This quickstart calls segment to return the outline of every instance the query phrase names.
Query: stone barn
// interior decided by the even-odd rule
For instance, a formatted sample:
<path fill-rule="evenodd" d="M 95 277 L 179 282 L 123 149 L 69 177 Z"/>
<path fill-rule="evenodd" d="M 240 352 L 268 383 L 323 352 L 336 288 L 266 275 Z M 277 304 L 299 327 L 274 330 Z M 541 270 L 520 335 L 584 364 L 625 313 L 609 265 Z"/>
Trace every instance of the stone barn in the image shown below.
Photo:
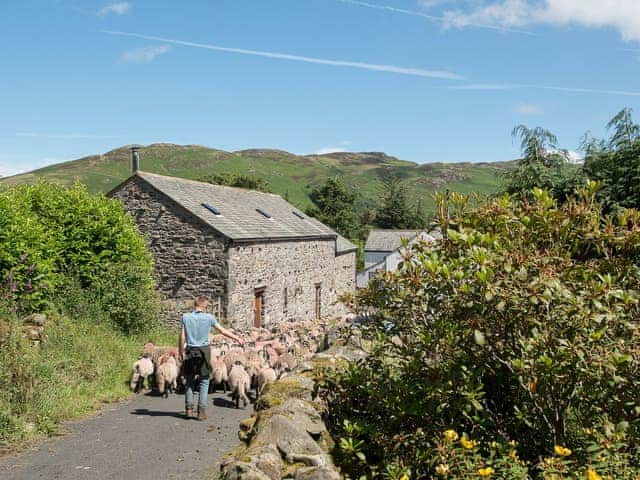
<path fill-rule="evenodd" d="M 112 198 L 121 200 L 145 237 L 154 256 L 157 279 L 163 305 L 163 321 L 170 325 L 177 325 L 182 312 L 191 309 L 193 296 L 206 295 L 213 299 L 213 312 L 228 325 L 238 328 L 265 326 L 285 320 L 308 320 L 343 316 L 347 309 L 337 300 L 341 294 L 354 291 L 356 278 L 356 246 L 323 224 L 303 213 L 277 195 L 250 190 L 217 185 L 148 173 L 139 170 L 135 151 L 133 175 L 108 194 Z"/>

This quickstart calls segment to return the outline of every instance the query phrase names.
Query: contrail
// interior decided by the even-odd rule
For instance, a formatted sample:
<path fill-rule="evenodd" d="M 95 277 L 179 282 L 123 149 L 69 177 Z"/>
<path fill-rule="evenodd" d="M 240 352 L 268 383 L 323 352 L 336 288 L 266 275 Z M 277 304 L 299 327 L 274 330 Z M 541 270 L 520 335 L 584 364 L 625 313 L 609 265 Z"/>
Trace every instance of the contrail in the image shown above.
<path fill-rule="evenodd" d="M 147 40 L 156 41 L 172 44 L 218 51 L 232 53 L 308 63 L 361 69 L 375 71 L 394 73 L 404 75 L 452 80 L 465 80 L 465 78 L 455 73 L 446 71 L 435 71 L 416 68 L 409 68 L 390 65 L 378 64 L 318 58 L 281 53 L 217 46 L 218 45 L 205 44 L 127 32 L 104 30 L 103 32 L 108 34 L 133 37 Z"/>
<path fill-rule="evenodd" d="M 446 26 L 446 21 L 444 17 L 440 16 L 432 15 L 417 11 L 404 9 L 386 5 L 374 4 L 358 0 L 335 0 L 339 2 L 373 9 L 387 11 L 426 19 Z M 504 32 L 515 33 L 527 35 L 535 35 L 535 33 L 524 30 L 513 29 L 487 24 L 469 23 L 468 26 L 479 28 L 489 29 Z"/>
<path fill-rule="evenodd" d="M 606 95 L 629 96 L 635 97 L 640 96 L 640 92 L 636 91 L 632 91 L 609 89 L 599 89 L 572 87 L 525 84 L 510 84 L 488 83 L 486 84 L 467 84 L 445 87 L 451 90 L 496 90 L 527 89 L 557 91 L 571 93 L 588 93 Z"/>

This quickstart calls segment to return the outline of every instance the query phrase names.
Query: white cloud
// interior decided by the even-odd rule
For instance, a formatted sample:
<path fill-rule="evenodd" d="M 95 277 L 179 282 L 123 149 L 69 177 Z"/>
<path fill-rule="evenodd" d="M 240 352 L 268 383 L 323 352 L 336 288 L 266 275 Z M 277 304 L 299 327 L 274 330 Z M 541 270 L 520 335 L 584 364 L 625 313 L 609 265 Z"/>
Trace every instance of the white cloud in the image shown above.
<path fill-rule="evenodd" d="M 16 175 L 54 164 L 66 161 L 62 159 L 52 158 L 47 157 L 37 160 L 28 162 L 15 160 L 0 160 L 0 177 L 6 177 Z"/>
<path fill-rule="evenodd" d="M 538 105 L 527 103 L 522 103 L 517 105 L 513 110 L 517 113 L 531 115 L 539 114 L 542 113 L 542 108 Z"/>
<path fill-rule="evenodd" d="M 610 95 L 636 97 L 640 96 L 640 91 L 635 91 L 608 89 L 597 89 L 577 87 L 527 84 L 512 84 L 490 83 L 481 83 L 475 84 L 466 84 L 444 87 L 451 90 L 493 90 L 497 91 L 502 90 L 523 89 L 556 91 L 572 93 L 581 93 L 605 95 Z"/>
<path fill-rule="evenodd" d="M 514 28 L 537 24 L 563 25 L 577 25 L 585 27 L 606 28 L 615 28 L 625 40 L 640 40 L 640 1 L 636 0 L 485 0 L 481 5 L 469 11 L 460 10 L 460 9 L 444 12 L 445 26 L 454 27 L 473 26 L 479 22 L 497 27 Z"/>
<path fill-rule="evenodd" d="M 332 66 L 343 67 L 385 72 L 413 76 L 454 80 L 465 80 L 462 76 L 452 72 L 436 70 L 428 70 L 417 68 L 402 67 L 393 65 L 385 65 L 351 61 L 327 59 L 274 52 L 252 50 L 239 48 L 224 47 L 215 45 L 198 43 L 174 39 L 144 35 L 135 33 L 113 31 L 105 30 L 107 34 L 126 36 L 190 47 L 246 55 L 316 64 Z"/>
<path fill-rule="evenodd" d="M 393 6 L 367 2 L 359 0 L 337 0 L 339 2 L 377 10 L 385 11 L 394 13 L 423 18 L 433 22 L 441 24 L 446 27 L 451 26 L 449 21 L 446 17 L 429 14 L 418 11 L 400 8 Z M 532 35 L 532 33 L 527 31 L 507 28 L 504 26 L 497 26 L 486 23 L 476 22 L 469 21 L 465 26 L 470 26 L 479 28 L 483 28 L 523 34 Z M 438 3 L 434 3 L 431 1 L 423 4 L 428 8 L 442 2 L 439 0 L 434 0 Z"/>
<path fill-rule="evenodd" d="M 104 16 L 108 15 L 112 13 L 118 15 L 122 15 L 128 12 L 131 8 L 131 4 L 128 2 L 116 2 L 107 5 L 97 12 L 100 16 Z"/>
<path fill-rule="evenodd" d="M 160 46 L 149 46 L 126 51 L 121 55 L 120 59 L 125 62 L 146 63 L 153 61 L 157 57 L 166 53 L 170 50 L 170 46 L 166 45 L 162 45 Z"/>
<path fill-rule="evenodd" d="M 345 148 L 341 147 L 324 147 L 315 152 L 316 155 L 322 155 L 334 153 L 340 153 L 348 151 Z"/>

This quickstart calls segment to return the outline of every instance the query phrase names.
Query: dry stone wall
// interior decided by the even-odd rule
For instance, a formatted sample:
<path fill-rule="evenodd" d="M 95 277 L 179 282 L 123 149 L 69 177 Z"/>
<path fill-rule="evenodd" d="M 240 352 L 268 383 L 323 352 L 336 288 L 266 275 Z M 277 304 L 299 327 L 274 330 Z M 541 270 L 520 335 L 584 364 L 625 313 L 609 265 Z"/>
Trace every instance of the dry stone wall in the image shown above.
<path fill-rule="evenodd" d="M 123 201 L 126 209 L 134 218 L 141 233 L 146 237 L 148 245 L 155 259 L 155 271 L 159 289 L 163 303 L 163 323 L 168 326 L 178 326 L 181 314 L 192 309 L 194 296 L 207 295 L 213 299 L 215 313 L 224 319 L 226 311 L 226 284 L 228 271 L 224 238 L 218 235 L 210 228 L 202 224 L 197 218 L 139 178 L 135 176 L 110 195 L 114 198 Z"/>

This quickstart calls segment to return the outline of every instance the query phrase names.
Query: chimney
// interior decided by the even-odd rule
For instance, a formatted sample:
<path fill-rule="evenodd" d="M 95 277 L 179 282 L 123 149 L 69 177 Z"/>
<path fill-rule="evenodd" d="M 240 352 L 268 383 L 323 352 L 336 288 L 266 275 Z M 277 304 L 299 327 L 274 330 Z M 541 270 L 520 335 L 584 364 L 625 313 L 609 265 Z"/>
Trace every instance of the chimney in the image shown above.
<path fill-rule="evenodd" d="M 132 148 L 131 146 L 132 167 L 132 173 L 134 174 L 140 171 L 139 146 L 133 146 Z"/>

